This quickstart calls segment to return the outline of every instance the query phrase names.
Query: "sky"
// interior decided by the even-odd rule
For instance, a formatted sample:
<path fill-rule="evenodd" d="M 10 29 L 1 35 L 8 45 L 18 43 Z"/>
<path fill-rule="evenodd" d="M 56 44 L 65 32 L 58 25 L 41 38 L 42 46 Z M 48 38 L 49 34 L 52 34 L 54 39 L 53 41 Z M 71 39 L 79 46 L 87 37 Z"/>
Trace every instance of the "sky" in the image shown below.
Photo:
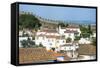
<path fill-rule="evenodd" d="M 55 20 L 70 21 L 89 21 L 89 23 L 95 24 L 96 20 L 96 9 L 92 8 L 80 8 L 76 7 L 78 8 L 74 7 L 62 7 L 52 6 L 48 6 L 34 5 L 20 4 L 19 7 L 19 11 L 32 12 L 32 13 L 44 18 Z"/>

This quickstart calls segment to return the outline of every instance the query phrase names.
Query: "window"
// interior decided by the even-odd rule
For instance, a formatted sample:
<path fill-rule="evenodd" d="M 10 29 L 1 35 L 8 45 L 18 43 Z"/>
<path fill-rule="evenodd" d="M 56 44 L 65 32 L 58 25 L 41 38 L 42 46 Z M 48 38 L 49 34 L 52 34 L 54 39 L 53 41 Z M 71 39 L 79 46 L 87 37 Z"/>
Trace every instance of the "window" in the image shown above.
<path fill-rule="evenodd" d="M 74 33 L 75 37 L 76 36 L 80 33 Z"/>
<path fill-rule="evenodd" d="M 48 38 L 48 43 L 50 41 Z"/>
<path fill-rule="evenodd" d="M 68 35 L 71 36 L 71 34 Z"/>
<path fill-rule="evenodd" d="M 52 43 L 49 44 L 52 45 Z"/>
<path fill-rule="evenodd" d="M 58 39 L 57 42 L 58 43 L 59 43 Z"/>

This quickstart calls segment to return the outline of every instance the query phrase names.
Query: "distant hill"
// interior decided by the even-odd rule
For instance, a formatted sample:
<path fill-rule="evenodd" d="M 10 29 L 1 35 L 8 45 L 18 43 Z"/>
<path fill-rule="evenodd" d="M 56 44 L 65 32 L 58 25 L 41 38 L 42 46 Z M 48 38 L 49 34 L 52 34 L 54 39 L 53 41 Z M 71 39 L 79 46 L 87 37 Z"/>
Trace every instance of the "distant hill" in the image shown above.
<path fill-rule="evenodd" d="M 31 21 L 31 24 L 29 24 L 30 25 L 30 27 L 34 27 L 33 29 L 36 27 L 36 28 L 40 28 L 41 27 L 41 28 L 52 28 L 53 29 L 57 28 L 59 24 L 63 27 L 65 26 L 66 27 L 66 25 L 89 25 L 89 24 L 95 24 L 94 22 L 91 22 L 91 21 L 59 21 L 59 20 L 51 20 L 51 19 L 46 19 L 36 15 L 37 15 L 30 13 L 29 12 L 27 13 L 27 12 L 22 12 L 20 13 L 20 17 L 21 15 L 25 15 L 26 14 L 27 16 L 29 16 L 29 17 L 26 18 L 24 16 L 25 20 L 21 20 L 21 22 L 18 23 L 23 24 L 23 22 L 25 27 L 27 27 L 27 25 L 25 25 L 26 24 L 29 23 L 30 21 L 27 21 L 29 19 L 31 18 L 32 19 L 32 16 L 33 16 L 33 19 L 34 20 L 32 25 L 32 21 Z M 36 25 L 38 25 L 36 26 Z M 30 16 L 29 16 L 30 15 Z M 30 16 L 31 16 L 31 17 Z M 29 18 L 30 17 L 30 18 Z M 22 18 L 23 19 L 23 18 Z M 20 19 L 19 19 L 20 20 Z M 27 22 L 26 22 L 27 21 Z M 63 26 L 62 26 L 63 25 Z"/>

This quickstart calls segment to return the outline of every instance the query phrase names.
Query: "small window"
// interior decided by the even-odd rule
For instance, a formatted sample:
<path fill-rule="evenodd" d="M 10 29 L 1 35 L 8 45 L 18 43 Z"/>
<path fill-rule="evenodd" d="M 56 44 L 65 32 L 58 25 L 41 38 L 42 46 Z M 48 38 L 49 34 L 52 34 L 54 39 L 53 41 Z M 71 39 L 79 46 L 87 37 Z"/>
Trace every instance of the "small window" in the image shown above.
<path fill-rule="evenodd" d="M 48 43 L 50 41 L 48 38 Z"/>
<path fill-rule="evenodd" d="M 59 43 L 59 41 L 56 42 Z"/>
<path fill-rule="evenodd" d="M 71 34 L 68 35 L 71 36 Z"/>
<path fill-rule="evenodd" d="M 49 44 L 52 45 L 52 43 Z"/>

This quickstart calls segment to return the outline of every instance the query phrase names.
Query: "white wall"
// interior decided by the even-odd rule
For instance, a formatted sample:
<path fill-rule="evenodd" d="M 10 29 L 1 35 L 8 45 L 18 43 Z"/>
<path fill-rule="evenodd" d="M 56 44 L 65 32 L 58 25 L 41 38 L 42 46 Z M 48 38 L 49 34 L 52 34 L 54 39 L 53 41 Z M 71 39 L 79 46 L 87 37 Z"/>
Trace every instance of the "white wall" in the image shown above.
<path fill-rule="evenodd" d="M 10 45 L 10 4 L 16 1 L 32 2 L 45 3 L 53 3 L 60 4 L 75 5 L 81 5 L 94 6 L 98 6 L 98 12 L 100 12 L 100 0 L 1 0 L 0 3 L 0 68 L 16 68 L 16 67 L 10 64 L 10 48 L 11 50 Z M 61 64 L 45 65 L 38 65 L 32 66 L 34 65 L 28 66 L 22 66 L 17 68 L 67 68 L 65 67 L 70 68 L 99 68 L 100 64 L 100 53 L 98 53 L 98 55 L 99 61 L 97 62 L 89 62 L 73 63 L 67 63 Z M 100 18 L 99 20 L 100 16 L 100 13 L 98 13 L 99 21 L 98 20 L 99 24 L 98 22 L 99 27 L 98 28 L 100 29 Z M 100 52 L 100 46 L 98 46 L 98 52 Z M 98 35 L 100 35 L 100 30 L 99 30 L 98 34 L 99 33 Z M 100 37 L 97 38 L 100 40 Z M 100 42 L 98 42 L 99 43 L 100 45 Z"/>

